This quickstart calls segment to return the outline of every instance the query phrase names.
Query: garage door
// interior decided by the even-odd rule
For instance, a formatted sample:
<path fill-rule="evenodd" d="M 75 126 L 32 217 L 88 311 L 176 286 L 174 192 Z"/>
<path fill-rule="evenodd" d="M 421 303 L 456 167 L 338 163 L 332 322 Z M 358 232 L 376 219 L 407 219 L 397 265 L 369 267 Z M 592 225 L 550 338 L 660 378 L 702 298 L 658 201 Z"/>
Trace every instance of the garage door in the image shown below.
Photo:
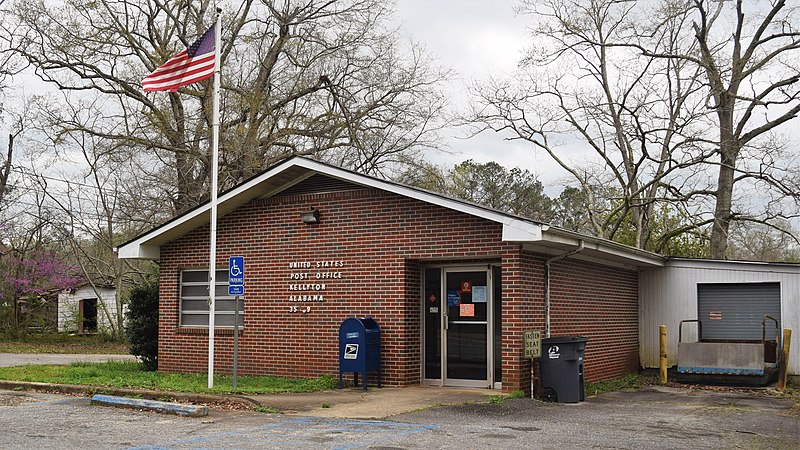
<path fill-rule="evenodd" d="M 768 315 L 776 319 L 780 324 L 780 283 L 746 283 L 718 284 L 698 284 L 698 317 L 702 323 L 702 340 L 747 340 L 760 341 L 762 337 L 762 319 L 764 315 Z M 777 332 L 773 321 L 767 321 L 767 339 L 774 339 Z"/>

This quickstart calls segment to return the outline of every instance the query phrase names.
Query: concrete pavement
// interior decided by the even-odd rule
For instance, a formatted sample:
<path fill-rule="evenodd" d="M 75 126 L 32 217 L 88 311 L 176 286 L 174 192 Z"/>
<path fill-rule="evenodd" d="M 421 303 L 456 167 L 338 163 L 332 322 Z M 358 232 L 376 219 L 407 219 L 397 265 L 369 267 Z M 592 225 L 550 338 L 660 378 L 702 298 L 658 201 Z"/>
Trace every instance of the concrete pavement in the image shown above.
<path fill-rule="evenodd" d="M 412 386 L 399 388 L 370 388 L 366 393 L 357 388 L 296 394 L 251 395 L 247 397 L 257 401 L 262 405 L 271 407 L 290 415 L 359 419 L 383 419 L 400 414 L 422 410 L 436 406 L 453 405 L 488 402 L 491 396 L 503 395 L 500 391 L 472 388 L 445 388 L 430 386 Z"/>

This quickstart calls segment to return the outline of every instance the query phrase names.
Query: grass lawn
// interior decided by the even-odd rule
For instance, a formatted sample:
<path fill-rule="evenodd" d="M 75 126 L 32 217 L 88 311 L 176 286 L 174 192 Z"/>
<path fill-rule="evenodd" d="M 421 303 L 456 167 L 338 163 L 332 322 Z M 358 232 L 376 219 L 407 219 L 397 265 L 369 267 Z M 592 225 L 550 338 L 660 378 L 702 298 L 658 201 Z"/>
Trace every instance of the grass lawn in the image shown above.
<path fill-rule="evenodd" d="M 0 368 L 0 379 L 5 380 L 41 382 L 87 385 L 106 387 L 131 388 L 225 394 L 241 393 L 246 394 L 295 392 L 307 392 L 331 389 L 337 386 L 338 380 L 332 376 L 325 376 L 315 379 L 295 379 L 266 376 L 239 376 L 237 380 L 237 388 L 233 390 L 230 376 L 215 376 L 214 380 L 215 388 L 208 390 L 206 374 L 175 374 L 144 371 L 141 362 L 112 362 L 102 363 L 74 363 L 66 366 L 48 365 L 34 365 Z"/>
<path fill-rule="evenodd" d="M 584 387 L 586 395 L 589 396 L 610 392 L 624 390 L 635 390 L 646 384 L 655 384 L 656 380 L 652 376 L 648 376 L 637 374 L 629 374 L 624 377 L 610 380 L 606 380 L 598 382 L 585 382 Z"/>
<path fill-rule="evenodd" d="M 10 338 L 0 336 L 0 353 L 30 353 L 91 354 L 128 354 L 128 347 L 126 343 L 112 342 L 102 336 L 92 335 L 85 336 L 71 335 L 64 333 L 46 333 L 44 334 L 30 334 L 22 338 Z"/>

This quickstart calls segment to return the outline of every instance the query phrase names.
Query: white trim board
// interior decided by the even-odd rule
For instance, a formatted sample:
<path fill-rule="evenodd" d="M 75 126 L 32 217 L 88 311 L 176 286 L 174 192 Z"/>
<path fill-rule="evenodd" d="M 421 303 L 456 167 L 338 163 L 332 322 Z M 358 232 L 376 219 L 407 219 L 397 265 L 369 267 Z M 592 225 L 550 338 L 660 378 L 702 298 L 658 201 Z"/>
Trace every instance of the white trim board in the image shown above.
<path fill-rule="evenodd" d="M 269 197 L 317 173 L 367 187 L 378 189 L 502 224 L 502 241 L 529 243 L 546 241 L 561 244 L 569 244 L 583 240 L 599 252 L 627 260 L 634 266 L 662 266 L 665 259 L 661 256 L 608 241 L 563 230 L 541 223 L 416 188 L 375 178 L 301 157 L 293 157 L 269 169 L 218 197 L 218 206 L 220 217 L 256 198 Z M 145 233 L 118 247 L 117 254 L 121 259 L 160 259 L 160 245 L 171 241 L 209 222 L 210 203 L 206 203 L 150 231 Z M 292 171 L 298 172 L 289 181 L 279 180 L 279 176 Z"/>

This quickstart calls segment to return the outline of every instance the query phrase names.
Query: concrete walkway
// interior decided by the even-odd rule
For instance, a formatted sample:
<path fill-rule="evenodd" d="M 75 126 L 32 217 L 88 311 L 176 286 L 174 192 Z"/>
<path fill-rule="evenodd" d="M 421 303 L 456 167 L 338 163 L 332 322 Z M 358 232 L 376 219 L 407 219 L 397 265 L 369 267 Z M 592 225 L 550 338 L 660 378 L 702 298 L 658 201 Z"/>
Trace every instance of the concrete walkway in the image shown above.
<path fill-rule="evenodd" d="M 370 388 L 366 393 L 357 388 L 307 393 L 289 394 L 247 395 L 248 398 L 258 401 L 261 405 L 274 408 L 286 414 L 294 415 L 359 419 L 382 419 L 399 414 L 426 409 L 434 406 L 455 405 L 469 403 L 485 403 L 493 395 L 503 395 L 501 391 L 473 388 L 446 388 L 430 386 L 412 386 L 400 388 Z"/>
<path fill-rule="evenodd" d="M 25 365 L 67 365 L 73 362 L 104 362 L 112 360 L 119 361 L 133 361 L 137 358 L 132 355 L 108 354 L 42 354 L 26 353 L 22 354 L 6 353 L 0 353 L 0 367 L 7 367 Z"/>

